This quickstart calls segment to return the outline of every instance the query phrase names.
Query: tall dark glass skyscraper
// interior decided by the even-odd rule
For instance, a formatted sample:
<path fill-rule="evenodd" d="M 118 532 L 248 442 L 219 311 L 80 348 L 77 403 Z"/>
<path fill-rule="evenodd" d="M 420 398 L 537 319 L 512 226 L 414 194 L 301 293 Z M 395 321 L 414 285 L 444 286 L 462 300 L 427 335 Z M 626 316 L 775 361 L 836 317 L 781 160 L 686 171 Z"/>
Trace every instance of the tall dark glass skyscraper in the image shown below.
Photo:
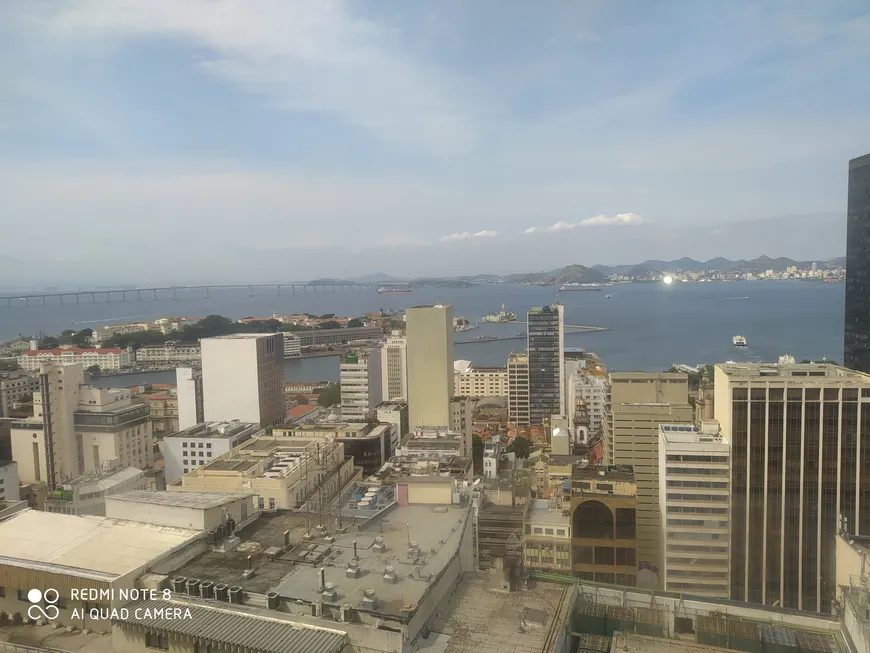
<path fill-rule="evenodd" d="M 845 367 L 870 373 L 870 153 L 850 161 L 849 170 L 847 216 L 846 279 L 845 304 L 844 361 Z"/>
<path fill-rule="evenodd" d="M 561 304 L 529 309 L 527 321 L 528 331 L 529 406 L 530 424 L 547 424 L 553 414 L 564 414 L 563 384 L 564 380 L 564 310 Z"/>

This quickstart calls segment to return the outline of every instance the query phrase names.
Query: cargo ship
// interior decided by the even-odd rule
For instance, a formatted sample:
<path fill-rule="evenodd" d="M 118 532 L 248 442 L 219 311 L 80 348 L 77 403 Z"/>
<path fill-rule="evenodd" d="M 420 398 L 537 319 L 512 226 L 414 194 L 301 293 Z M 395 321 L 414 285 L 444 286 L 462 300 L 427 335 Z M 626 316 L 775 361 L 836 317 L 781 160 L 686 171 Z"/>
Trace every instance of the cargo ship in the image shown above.
<path fill-rule="evenodd" d="M 400 286 L 382 286 L 377 290 L 378 294 L 410 294 L 412 291 L 409 286 Z"/>

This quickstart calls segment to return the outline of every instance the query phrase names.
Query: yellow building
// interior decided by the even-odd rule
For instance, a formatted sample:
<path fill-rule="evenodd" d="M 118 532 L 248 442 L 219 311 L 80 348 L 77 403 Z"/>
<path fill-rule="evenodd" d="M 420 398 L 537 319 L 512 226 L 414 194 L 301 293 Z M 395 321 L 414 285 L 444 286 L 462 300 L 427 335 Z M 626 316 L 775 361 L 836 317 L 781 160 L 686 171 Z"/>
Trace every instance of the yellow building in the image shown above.
<path fill-rule="evenodd" d="M 454 392 L 452 311 L 450 305 L 409 307 L 406 313 L 409 418 L 411 428 L 423 426 L 436 427 L 450 425 L 450 408 L 449 404 Z"/>
<path fill-rule="evenodd" d="M 524 528 L 525 534 L 523 544 L 525 569 L 534 569 L 571 574 L 571 517 L 554 501 L 541 499 L 536 501 L 529 514 Z"/>

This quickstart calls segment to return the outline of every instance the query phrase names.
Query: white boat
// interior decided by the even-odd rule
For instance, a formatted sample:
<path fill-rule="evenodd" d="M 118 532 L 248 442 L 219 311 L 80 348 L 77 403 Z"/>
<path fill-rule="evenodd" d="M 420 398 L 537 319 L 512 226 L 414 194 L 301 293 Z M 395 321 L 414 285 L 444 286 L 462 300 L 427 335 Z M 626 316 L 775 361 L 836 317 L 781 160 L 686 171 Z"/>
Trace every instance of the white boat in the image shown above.
<path fill-rule="evenodd" d="M 778 361 L 778 365 L 793 365 L 797 362 L 794 357 L 788 354 L 779 357 Z"/>
<path fill-rule="evenodd" d="M 611 295 L 607 294 L 605 298 L 608 299 L 612 298 L 611 297 Z"/>
<path fill-rule="evenodd" d="M 733 345 L 737 347 L 747 347 L 747 342 L 746 338 L 740 335 L 735 335 L 732 339 Z"/>

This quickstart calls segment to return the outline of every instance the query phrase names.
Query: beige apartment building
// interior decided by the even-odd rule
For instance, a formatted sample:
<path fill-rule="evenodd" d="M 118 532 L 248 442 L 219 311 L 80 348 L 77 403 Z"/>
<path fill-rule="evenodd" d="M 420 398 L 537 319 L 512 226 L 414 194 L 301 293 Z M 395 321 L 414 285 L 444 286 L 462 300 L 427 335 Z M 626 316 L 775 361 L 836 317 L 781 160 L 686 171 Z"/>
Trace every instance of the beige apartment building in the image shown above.
<path fill-rule="evenodd" d="M 529 369 L 528 355 L 521 353 L 511 353 L 507 362 L 508 386 L 508 422 L 520 426 L 530 426 Z"/>
<path fill-rule="evenodd" d="M 380 351 L 381 365 L 382 397 L 384 401 L 395 401 L 407 398 L 408 389 L 407 338 L 399 331 L 393 331 L 384 343 Z"/>
<path fill-rule="evenodd" d="M 506 367 L 484 367 L 474 368 L 470 361 L 460 360 L 454 362 L 454 395 L 470 397 L 508 397 L 508 373 Z"/>
<path fill-rule="evenodd" d="M 31 395 L 39 390 L 39 380 L 37 376 L 31 373 L 16 371 L 14 372 L 4 372 L 0 373 L 0 417 L 8 416 L 9 412 L 17 401 L 26 395 Z"/>
<path fill-rule="evenodd" d="M 453 344 L 452 311 L 450 306 L 438 304 L 433 306 L 418 306 L 407 309 L 406 316 L 408 368 L 408 396 L 410 427 L 415 428 L 424 426 L 431 427 L 449 426 L 450 422 L 450 400 L 453 395 Z"/>
<path fill-rule="evenodd" d="M 343 442 L 328 443 L 284 437 L 256 437 L 236 447 L 225 454 L 184 475 L 166 487 L 170 491 L 223 493 L 256 495 L 259 509 L 273 511 L 300 508 L 310 500 L 329 501 L 355 477 L 354 460 L 345 456 Z"/>
<path fill-rule="evenodd" d="M 661 516 L 659 500 L 659 425 L 664 424 L 693 424 L 693 410 L 688 401 L 688 376 L 681 373 L 611 373 L 610 378 L 610 400 L 608 414 L 605 420 L 604 455 L 606 465 L 629 465 L 633 467 L 637 485 L 637 535 L 638 563 L 658 573 L 662 566 L 661 537 Z M 660 582 L 641 575 L 638 580 L 644 584 Z"/>

